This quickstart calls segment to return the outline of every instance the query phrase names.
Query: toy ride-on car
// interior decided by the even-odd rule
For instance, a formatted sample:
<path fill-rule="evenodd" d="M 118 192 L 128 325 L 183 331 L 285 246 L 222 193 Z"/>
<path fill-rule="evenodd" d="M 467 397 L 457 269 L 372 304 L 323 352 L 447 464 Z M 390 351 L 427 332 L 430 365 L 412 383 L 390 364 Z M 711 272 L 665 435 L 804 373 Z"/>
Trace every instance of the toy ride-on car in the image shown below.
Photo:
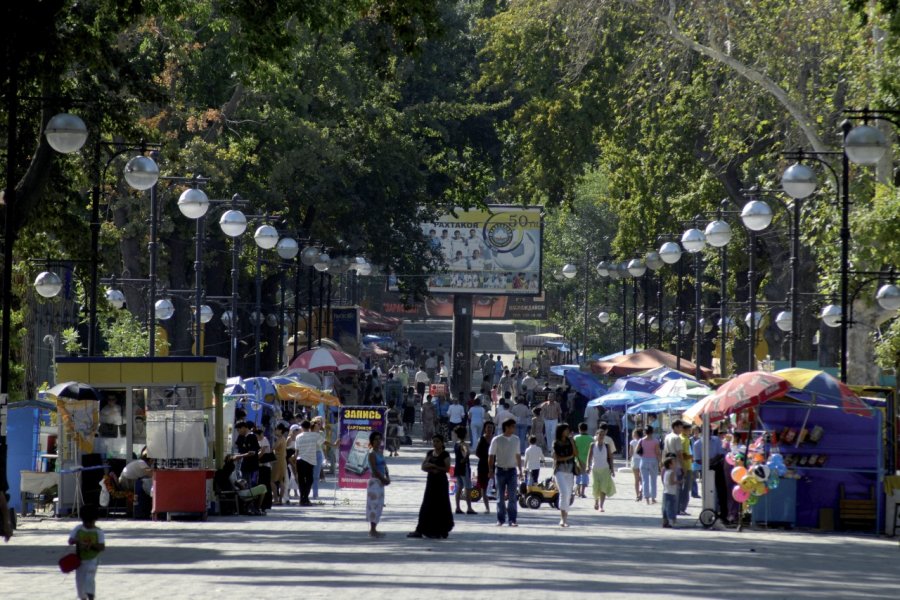
<path fill-rule="evenodd" d="M 559 491 L 551 477 L 542 482 L 537 484 L 528 485 L 522 482 L 519 487 L 519 504 L 523 508 L 539 509 L 543 503 L 547 503 L 558 509 Z"/>

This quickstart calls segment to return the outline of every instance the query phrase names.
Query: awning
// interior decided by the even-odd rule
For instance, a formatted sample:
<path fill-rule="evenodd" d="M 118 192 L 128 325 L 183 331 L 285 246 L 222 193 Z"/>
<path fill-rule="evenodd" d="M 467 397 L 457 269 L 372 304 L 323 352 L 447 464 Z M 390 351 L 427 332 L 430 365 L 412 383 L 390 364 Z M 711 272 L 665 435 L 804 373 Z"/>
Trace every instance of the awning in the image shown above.
<path fill-rule="evenodd" d="M 360 328 L 361 332 L 389 332 L 398 329 L 402 324 L 402 320 L 397 318 L 386 316 L 369 309 L 359 308 Z"/>
<path fill-rule="evenodd" d="M 537 334 L 525 336 L 522 343 L 522 347 L 545 347 L 548 342 L 560 342 L 564 341 L 564 336 L 556 333 L 540 333 L 542 334 Z"/>

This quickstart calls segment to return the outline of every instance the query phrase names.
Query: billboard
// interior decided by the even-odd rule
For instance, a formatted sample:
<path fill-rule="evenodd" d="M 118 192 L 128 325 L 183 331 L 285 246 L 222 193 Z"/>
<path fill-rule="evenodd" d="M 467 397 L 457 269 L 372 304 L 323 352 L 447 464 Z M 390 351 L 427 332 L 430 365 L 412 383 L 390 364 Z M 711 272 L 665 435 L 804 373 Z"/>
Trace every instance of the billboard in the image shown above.
<path fill-rule="evenodd" d="M 545 320 L 547 316 L 547 306 L 545 294 L 534 296 L 476 295 L 473 300 L 474 309 L 473 318 L 481 320 Z M 410 319 L 443 318 L 453 318 L 453 295 L 438 294 L 410 306 L 405 306 L 401 297 L 397 294 L 386 292 L 382 299 L 381 313 L 387 316 Z"/>
<path fill-rule="evenodd" d="M 541 293 L 542 233 L 542 207 L 490 206 L 486 209 L 458 210 L 455 215 L 444 215 L 434 222 L 420 224 L 421 231 L 428 240 L 433 253 L 442 257 L 446 265 L 447 272 L 428 275 L 428 288 L 431 293 L 534 296 Z M 396 290 L 396 280 L 392 276 L 389 280 L 389 289 Z"/>

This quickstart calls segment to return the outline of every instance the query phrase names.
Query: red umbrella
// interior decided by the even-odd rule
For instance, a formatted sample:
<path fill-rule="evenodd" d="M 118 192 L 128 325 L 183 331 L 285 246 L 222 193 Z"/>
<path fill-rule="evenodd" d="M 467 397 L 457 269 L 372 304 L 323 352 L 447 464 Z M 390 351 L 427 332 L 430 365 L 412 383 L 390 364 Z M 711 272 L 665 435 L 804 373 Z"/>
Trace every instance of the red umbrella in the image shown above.
<path fill-rule="evenodd" d="M 321 347 L 310 350 L 299 355 L 288 367 L 303 372 L 315 372 L 356 371 L 361 369 L 359 361 L 355 357 L 340 351 L 334 350 L 327 348 Z"/>
<path fill-rule="evenodd" d="M 692 420 L 698 424 L 702 422 L 702 415 L 708 414 L 711 422 L 719 421 L 732 414 L 782 396 L 791 388 L 791 384 L 783 378 L 767 372 L 754 371 L 739 375 L 724 384 L 713 393 L 695 404 L 684 413 L 685 418 Z"/>

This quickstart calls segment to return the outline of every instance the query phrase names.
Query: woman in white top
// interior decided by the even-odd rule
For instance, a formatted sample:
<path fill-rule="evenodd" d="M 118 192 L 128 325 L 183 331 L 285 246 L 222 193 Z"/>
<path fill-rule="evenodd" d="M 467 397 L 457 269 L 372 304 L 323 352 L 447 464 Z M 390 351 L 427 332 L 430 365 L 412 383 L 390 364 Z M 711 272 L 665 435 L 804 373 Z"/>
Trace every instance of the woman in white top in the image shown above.
<path fill-rule="evenodd" d="M 604 505 L 606 498 L 614 496 L 617 491 L 613 479 L 615 475 L 613 456 L 606 442 L 606 430 L 604 426 L 597 430 L 595 441 L 589 450 L 588 463 L 592 470 L 593 492 L 595 503 L 594 509 L 604 513 Z"/>
<path fill-rule="evenodd" d="M 629 446 L 629 460 L 631 469 L 634 475 L 634 484 L 636 497 L 636 501 L 639 502 L 642 500 L 642 482 L 640 470 L 641 462 L 641 456 L 637 454 L 637 448 L 644 433 L 642 428 L 635 428 L 632 433 L 632 439 Z"/>

